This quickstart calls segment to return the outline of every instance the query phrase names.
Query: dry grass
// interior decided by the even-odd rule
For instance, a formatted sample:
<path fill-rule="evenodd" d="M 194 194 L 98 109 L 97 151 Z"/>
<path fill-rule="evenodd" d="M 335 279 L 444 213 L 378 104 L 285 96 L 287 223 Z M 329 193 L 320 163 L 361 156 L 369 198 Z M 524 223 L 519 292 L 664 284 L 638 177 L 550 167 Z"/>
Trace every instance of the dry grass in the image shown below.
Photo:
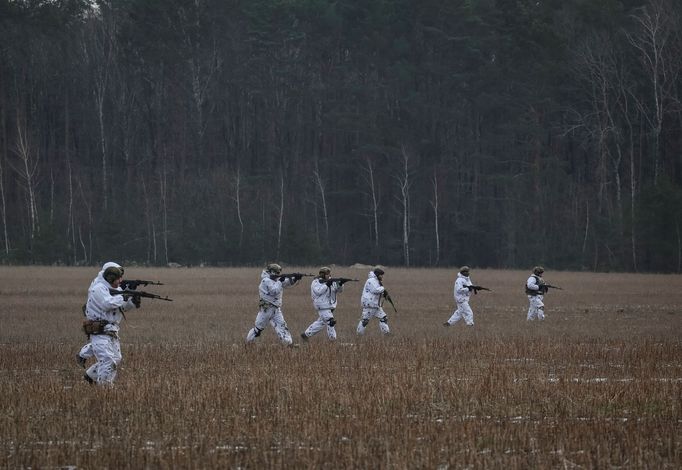
<path fill-rule="evenodd" d="M 131 277 L 163 280 L 167 285 L 148 290 L 170 295 L 176 302 L 144 302 L 142 310 L 131 313 L 122 328 L 123 364 L 114 389 L 88 387 L 73 359 L 84 340 L 79 328 L 85 291 L 97 269 L 2 267 L 0 330 L 0 466 L 4 468 L 92 467 L 125 468 L 464 468 L 468 467 L 545 468 L 680 468 L 682 464 L 682 315 L 682 277 L 660 275 L 545 273 L 548 280 L 566 289 L 549 293 L 545 323 L 526 323 L 527 301 L 521 290 L 528 272 L 473 270 L 472 279 L 495 290 L 472 298 L 476 324 L 472 330 L 459 324 L 449 329 L 440 326 L 451 314 L 453 271 L 388 269 L 385 281 L 397 303 L 399 314 L 389 312 L 393 336 L 383 339 L 374 320 L 364 338 L 355 337 L 361 282 L 347 286 L 337 310 L 339 342 L 329 345 L 323 331 L 300 348 L 281 348 L 270 329 L 250 348 L 242 340 L 255 319 L 259 269 L 127 269 Z M 295 339 L 314 318 L 307 282 L 286 292 L 284 312 Z M 366 272 L 337 268 L 334 274 L 365 278 Z"/>

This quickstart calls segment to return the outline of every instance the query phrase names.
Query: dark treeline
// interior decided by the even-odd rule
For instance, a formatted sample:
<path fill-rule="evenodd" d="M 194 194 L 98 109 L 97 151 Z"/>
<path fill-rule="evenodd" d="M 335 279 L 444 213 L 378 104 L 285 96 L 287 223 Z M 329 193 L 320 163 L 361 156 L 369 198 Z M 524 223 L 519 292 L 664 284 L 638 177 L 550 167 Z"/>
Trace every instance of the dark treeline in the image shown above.
<path fill-rule="evenodd" d="M 682 271 L 682 38 L 682 2 L 671 0 L 115 0 L 0 0 L 0 261 L 6 263 L 92 264 L 106 260 L 155 264 L 250 264 L 273 260 L 302 264 L 362 262 L 412 266 L 459 265 L 524 268 L 540 263 L 556 269 Z"/>

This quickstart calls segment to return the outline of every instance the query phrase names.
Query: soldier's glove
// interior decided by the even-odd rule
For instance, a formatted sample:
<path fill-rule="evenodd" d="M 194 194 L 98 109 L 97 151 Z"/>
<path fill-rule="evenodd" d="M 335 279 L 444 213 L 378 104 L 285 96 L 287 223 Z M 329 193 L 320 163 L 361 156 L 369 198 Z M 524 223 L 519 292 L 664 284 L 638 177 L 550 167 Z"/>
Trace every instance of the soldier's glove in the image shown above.
<path fill-rule="evenodd" d="M 132 301 L 136 308 L 140 308 L 141 304 L 141 297 L 139 296 L 133 296 L 132 299 Z"/>
<path fill-rule="evenodd" d="M 277 279 L 281 282 L 283 282 L 286 278 L 286 276 L 281 276 Z"/>
<path fill-rule="evenodd" d="M 388 291 L 386 290 L 384 290 L 382 295 L 383 295 L 384 298 L 388 298 L 389 296 Z"/>
<path fill-rule="evenodd" d="M 302 275 L 297 273 L 297 274 L 293 276 L 294 280 L 297 281 L 301 280 L 303 276 Z"/>
<path fill-rule="evenodd" d="M 331 280 L 328 280 L 324 283 L 329 287 L 331 287 L 333 283 Z"/>

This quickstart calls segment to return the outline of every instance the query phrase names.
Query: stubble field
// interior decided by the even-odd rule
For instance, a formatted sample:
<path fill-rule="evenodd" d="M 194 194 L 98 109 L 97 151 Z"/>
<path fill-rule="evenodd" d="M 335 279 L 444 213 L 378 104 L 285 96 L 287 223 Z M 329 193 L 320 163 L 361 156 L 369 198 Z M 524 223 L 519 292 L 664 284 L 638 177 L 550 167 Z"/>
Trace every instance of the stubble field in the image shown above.
<path fill-rule="evenodd" d="M 526 323 L 527 300 L 522 290 L 528 271 L 472 270 L 472 280 L 495 291 L 471 296 L 476 326 L 441 326 L 453 311 L 452 285 L 457 271 L 441 269 L 388 269 L 384 280 L 398 307 L 398 314 L 385 305 L 393 335 L 383 338 L 374 319 L 361 339 L 354 332 L 360 314 L 359 296 L 368 271 L 336 267 L 332 275 L 358 278 L 362 282 L 347 284 L 336 311 L 338 342 L 329 344 L 324 331 L 300 347 L 283 348 L 270 328 L 248 348 L 243 340 L 257 313 L 258 268 L 222 269 L 126 268 L 126 278 L 161 280 L 167 285 L 144 289 L 172 297 L 175 302 L 143 301 L 142 309 L 129 313 L 121 332 L 123 360 L 114 388 L 88 386 L 73 358 L 86 339 L 80 331 L 81 307 L 97 268 L 0 268 L 0 468 L 460 468 L 681 468 L 682 464 L 682 282 L 681 276 L 545 272 L 545 279 L 565 289 L 545 296 L 547 319 L 542 323 Z M 283 311 L 297 344 L 301 332 L 316 318 L 310 300 L 308 278 L 298 286 L 285 290 Z M 317 268 L 297 268 L 304 272 L 316 272 Z"/>

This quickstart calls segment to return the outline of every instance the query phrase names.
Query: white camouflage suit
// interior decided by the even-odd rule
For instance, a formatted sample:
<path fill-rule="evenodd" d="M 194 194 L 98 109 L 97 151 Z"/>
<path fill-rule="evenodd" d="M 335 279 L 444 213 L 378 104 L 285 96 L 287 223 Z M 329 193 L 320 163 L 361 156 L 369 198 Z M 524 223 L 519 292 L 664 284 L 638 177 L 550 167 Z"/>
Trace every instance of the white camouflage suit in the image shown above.
<path fill-rule="evenodd" d="M 112 384 L 117 374 L 117 367 L 122 359 L 118 334 L 119 330 L 119 325 L 123 317 L 124 312 L 136 308 L 131 297 L 126 301 L 122 295 L 111 295 L 110 291 L 112 287 L 102 276 L 98 276 L 89 289 L 88 300 L 86 306 L 86 317 L 90 320 L 103 320 L 109 323 L 104 328 L 104 334 L 91 335 L 91 345 L 97 362 L 87 369 L 86 374 L 98 384 Z"/>
<path fill-rule="evenodd" d="M 536 319 L 540 320 L 544 320 L 545 317 L 544 312 L 544 302 L 543 304 L 544 296 L 544 290 L 539 287 L 544 283 L 544 282 L 540 276 L 533 274 L 528 279 L 526 283 L 526 290 L 529 302 L 529 307 L 526 320 L 531 321 Z M 528 292 L 537 292 L 536 294 Z"/>
<path fill-rule="evenodd" d="M 457 308 L 447 322 L 448 325 L 452 325 L 462 319 L 464 319 L 466 325 L 470 326 L 474 326 L 473 313 L 469 303 L 471 292 L 466 286 L 472 285 L 471 279 L 460 272 L 457 276 L 454 286 L 454 296 L 457 306 Z"/>
<path fill-rule="evenodd" d="M 247 344 L 253 342 L 267 326 L 268 322 L 272 325 L 280 341 L 286 345 L 292 345 L 293 341 L 282 312 L 281 308 L 282 304 L 283 290 L 296 284 L 297 280 L 291 278 L 287 278 L 281 281 L 279 279 L 271 280 L 269 271 L 263 270 L 261 274 L 261 281 L 259 287 L 260 302 L 259 305 L 260 308 L 255 321 L 255 326 L 248 333 L 246 339 Z"/>
<path fill-rule="evenodd" d="M 324 278 L 316 277 L 311 284 L 311 296 L 314 308 L 318 311 L 318 319 L 308 326 L 304 333 L 305 337 L 311 337 L 320 331 L 326 326 L 329 340 L 335 340 L 337 336 L 336 331 L 334 326 L 336 322 L 333 315 L 334 311 L 337 306 L 337 293 L 343 292 L 343 287 L 340 283 L 336 282 L 331 283 L 331 286 L 327 285 Z"/>
<path fill-rule="evenodd" d="M 361 319 L 357 326 L 357 334 L 363 335 L 371 318 L 375 317 L 379 319 L 379 326 L 383 334 L 387 335 L 391 332 L 387 322 L 388 318 L 381 305 L 381 299 L 385 289 L 373 271 L 370 271 L 366 282 L 364 286 L 361 298 L 361 304 L 363 308 Z"/>
<path fill-rule="evenodd" d="M 101 281 L 105 282 L 103 276 L 106 269 L 110 267 L 114 267 L 122 269 L 120 265 L 114 262 L 108 262 L 103 265 L 101 270 L 91 283 L 89 289 L 93 287 L 97 281 Z M 92 343 L 89 342 L 83 346 L 78 354 L 82 359 L 86 360 L 94 356 L 94 351 L 92 347 Z M 91 378 L 95 377 L 93 375 Z"/>

